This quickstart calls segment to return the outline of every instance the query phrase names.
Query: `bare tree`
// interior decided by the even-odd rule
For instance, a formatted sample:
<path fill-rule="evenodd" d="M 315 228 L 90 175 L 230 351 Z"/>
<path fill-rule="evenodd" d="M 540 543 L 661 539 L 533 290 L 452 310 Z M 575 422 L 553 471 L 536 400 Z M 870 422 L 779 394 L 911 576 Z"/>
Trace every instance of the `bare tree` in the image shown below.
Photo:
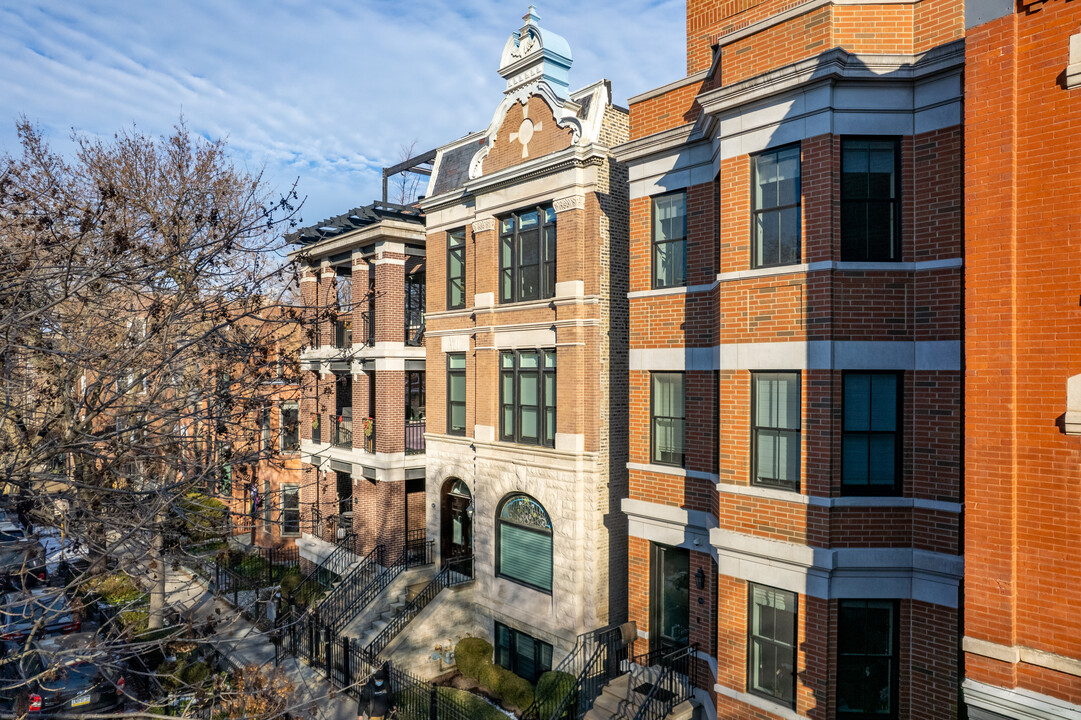
<path fill-rule="evenodd" d="M 393 189 L 389 200 L 399 205 L 409 205 L 416 202 L 424 176 L 417 173 L 405 171 L 393 176 Z M 414 139 L 408 145 L 403 143 L 399 147 L 398 162 L 401 163 L 413 158 L 419 140 Z"/>
<path fill-rule="evenodd" d="M 131 130 L 103 140 L 76 135 L 77 153 L 70 161 L 51 151 L 38 128 L 20 121 L 21 157 L 0 157 L 0 457 L 1 506 L 20 512 L 34 508 L 38 536 L 18 545 L 22 549 L 37 547 L 88 557 L 67 574 L 62 592 L 72 603 L 87 603 L 109 583 L 133 577 L 136 594 L 149 581 L 149 605 L 103 620 L 91 642 L 110 663 L 126 667 L 153 649 L 193 642 L 199 634 L 193 626 L 167 622 L 165 583 L 168 567 L 184 549 L 180 533 L 198 530 L 208 537 L 224 531 L 210 496 L 228 490 L 232 467 L 257 460 L 265 449 L 245 440 L 253 410 L 264 402 L 259 385 L 279 367 L 268 359 L 299 316 L 281 298 L 296 282 L 292 267 L 282 263 L 282 231 L 295 225 L 296 190 L 275 196 L 268 192 L 261 177 L 239 170 L 231 163 L 224 143 L 196 139 L 181 122 L 170 136 L 155 139 Z M 9 584 L 21 587 L 34 579 L 40 553 L 29 550 L 0 569 Z M 50 622 L 51 609 L 35 599 L 40 607 L 18 606 L 33 624 L 30 636 Z M 0 672 L 0 706 L 22 683 Z M 29 638 L 4 661 L 15 662 L 32 650 Z M 150 703 L 159 703 L 168 689 L 156 680 Z M 54 671 L 46 662 L 41 676 Z"/>

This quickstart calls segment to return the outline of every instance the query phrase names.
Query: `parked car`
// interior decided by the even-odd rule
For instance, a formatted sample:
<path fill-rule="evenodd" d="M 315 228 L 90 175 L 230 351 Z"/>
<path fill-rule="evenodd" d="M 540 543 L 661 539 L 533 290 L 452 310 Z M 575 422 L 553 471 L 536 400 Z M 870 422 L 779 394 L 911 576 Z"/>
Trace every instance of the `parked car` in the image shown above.
<path fill-rule="evenodd" d="M 16 543 L 25 543 L 30 541 L 22 527 L 6 518 L 0 522 L 0 545 L 4 545 Z"/>
<path fill-rule="evenodd" d="M 40 639 L 32 642 L 30 652 L 22 654 L 17 651 L 21 646 L 8 644 L 4 650 L 4 659 L 0 659 L 0 687 L 10 687 L 0 691 L 0 714 L 29 714 L 39 716 L 109 711 L 123 705 L 125 678 L 108 655 L 91 647 L 94 637 L 93 633 L 77 633 Z M 54 668 L 56 673 L 44 673 Z"/>
<path fill-rule="evenodd" d="M 0 544 L 0 579 L 3 583 L 4 589 L 17 590 L 35 586 L 46 581 L 48 576 L 46 565 L 46 551 L 41 542 L 31 540 L 27 542 L 6 544 Z"/>
<path fill-rule="evenodd" d="M 38 633 L 44 636 L 78 632 L 81 628 L 81 620 L 62 591 L 55 588 L 38 588 L 31 591 L 7 593 L 0 598 L 0 640 L 11 641 L 21 641 L 26 639 L 38 622 L 43 621 Z"/>

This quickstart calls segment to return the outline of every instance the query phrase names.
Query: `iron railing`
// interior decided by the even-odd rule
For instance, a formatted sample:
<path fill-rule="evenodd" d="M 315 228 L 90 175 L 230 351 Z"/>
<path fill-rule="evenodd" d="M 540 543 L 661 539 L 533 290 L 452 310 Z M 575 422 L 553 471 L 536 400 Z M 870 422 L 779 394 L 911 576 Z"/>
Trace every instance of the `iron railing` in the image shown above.
<path fill-rule="evenodd" d="M 321 594 L 325 588 L 330 588 L 335 579 L 345 574 L 346 570 L 356 556 L 353 552 L 354 533 L 348 533 L 337 544 L 334 550 L 303 578 L 299 584 L 291 591 L 289 599 L 299 604 L 307 606 Z"/>
<path fill-rule="evenodd" d="M 425 440 L 424 436 L 426 427 L 426 420 L 421 420 L 417 421 L 406 421 L 405 426 L 405 455 L 420 454 L 425 452 Z"/>
<path fill-rule="evenodd" d="M 323 600 L 317 608 L 323 623 L 330 627 L 352 609 L 365 590 L 383 571 L 384 545 L 378 545 L 369 552 L 357 567 L 343 577 L 340 582 Z"/>
<path fill-rule="evenodd" d="M 357 594 L 352 604 L 348 606 L 346 611 L 335 617 L 328 619 L 330 627 L 336 632 L 340 632 L 351 620 L 377 597 L 396 577 L 409 568 L 431 564 L 434 543 L 422 540 L 418 543 L 407 542 L 398 558 L 369 581 L 368 585 Z"/>
<path fill-rule="evenodd" d="M 613 625 L 579 635 L 574 648 L 554 670 L 574 678 L 574 682 L 553 683 L 546 695 L 537 695 L 531 706 L 525 710 L 521 716 L 523 720 L 576 720 L 582 718 L 607 684 L 624 672 L 625 661 L 629 658 L 628 645 L 624 644 L 620 625 Z"/>
<path fill-rule="evenodd" d="M 367 655 L 371 658 L 376 658 L 403 629 L 444 589 L 472 581 L 473 577 L 473 556 L 471 555 L 450 561 L 383 629 L 366 648 Z"/>
<path fill-rule="evenodd" d="M 340 409 L 338 414 L 335 419 L 335 427 L 334 444 L 335 446 L 351 448 L 353 435 L 352 428 L 352 407 L 345 407 Z"/>
<path fill-rule="evenodd" d="M 661 668 L 660 675 L 653 681 L 644 701 L 634 716 L 633 720 L 662 720 L 678 705 L 692 697 L 697 682 L 696 667 L 697 643 L 689 646 L 670 651 L 645 667 L 659 664 Z M 642 665 L 635 657 L 635 663 Z"/>
<path fill-rule="evenodd" d="M 310 413 L 311 441 L 316 444 L 320 444 L 322 442 L 320 428 L 320 417 L 319 413 Z"/>

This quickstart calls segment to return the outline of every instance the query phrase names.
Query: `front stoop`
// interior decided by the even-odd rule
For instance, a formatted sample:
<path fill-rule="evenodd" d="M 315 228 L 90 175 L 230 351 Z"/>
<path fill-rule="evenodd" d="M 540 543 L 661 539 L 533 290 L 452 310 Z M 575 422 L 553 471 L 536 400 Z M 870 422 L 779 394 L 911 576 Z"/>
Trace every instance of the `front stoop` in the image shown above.
<path fill-rule="evenodd" d="M 654 681 L 660 674 L 660 669 L 655 667 L 636 669 L 611 681 L 604 689 L 585 716 L 585 720 L 632 720 L 646 699 L 646 695 L 633 690 L 643 683 Z M 696 700 L 686 700 L 676 707 L 666 716 L 666 720 L 692 720 L 698 717 Z"/>

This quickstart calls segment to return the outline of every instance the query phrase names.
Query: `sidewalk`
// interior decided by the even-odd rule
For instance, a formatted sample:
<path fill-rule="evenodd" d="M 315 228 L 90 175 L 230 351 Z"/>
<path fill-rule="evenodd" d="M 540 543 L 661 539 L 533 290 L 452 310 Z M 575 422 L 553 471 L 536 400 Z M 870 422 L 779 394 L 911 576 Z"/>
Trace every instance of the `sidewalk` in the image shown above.
<path fill-rule="evenodd" d="M 197 627 L 213 616 L 216 625 L 215 641 L 222 653 L 239 665 L 253 665 L 266 669 L 274 667 L 274 648 L 268 637 L 256 629 L 226 602 L 216 599 L 198 576 L 194 576 L 182 569 L 168 570 L 166 578 L 166 603 L 186 619 L 190 619 Z M 291 656 L 285 656 L 280 669 L 296 684 L 296 695 L 293 704 L 297 715 L 304 715 L 307 708 L 315 709 L 310 717 L 320 720 L 356 720 L 356 702 L 342 692 L 334 689 L 320 673 Z"/>

